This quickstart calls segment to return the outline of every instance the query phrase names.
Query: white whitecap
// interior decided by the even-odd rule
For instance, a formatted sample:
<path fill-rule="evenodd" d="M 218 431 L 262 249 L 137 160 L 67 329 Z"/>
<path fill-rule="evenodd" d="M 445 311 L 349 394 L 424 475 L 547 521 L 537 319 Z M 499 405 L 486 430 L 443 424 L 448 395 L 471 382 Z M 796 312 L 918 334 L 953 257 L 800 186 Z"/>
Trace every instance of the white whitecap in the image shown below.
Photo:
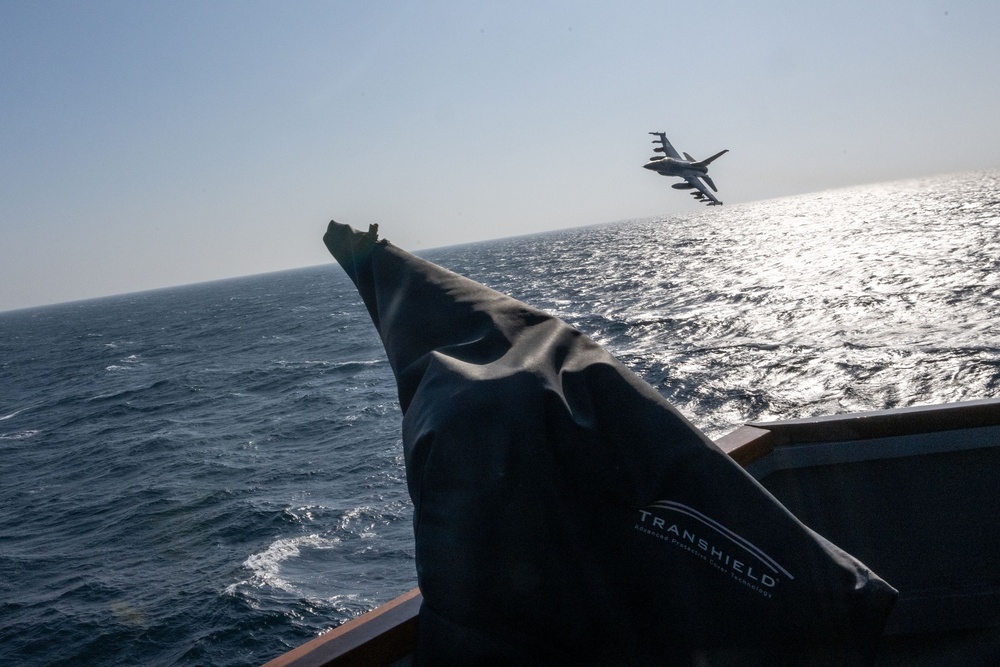
<path fill-rule="evenodd" d="M 301 594 L 297 587 L 282 576 L 282 566 L 286 561 L 299 557 L 303 547 L 314 549 L 328 549 L 333 548 L 340 542 L 340 538 L 325 538 L 313 533 L 312 535 L 279 539 L 274 542 L 263 552 L 251 555 L 243 564 L 253 573 L 250 583 L 260 586 L 264 585 L 292 593 Z"/>
<path fill-rule="evenodd" d="M 28 430 L 16 433 L 4 433 L 0 434 L 0 440 L 19 440 L 31 438 L 40 433 L 40 430 Z"/>
<path fill-rule="evenodd" d="M 22 410 L 17 410 L 9 414 L 2 416 L 0 416 L 0 421 L 4 421 L 12 418 L 21 413 L 25 409 L 20 409 Z"/>

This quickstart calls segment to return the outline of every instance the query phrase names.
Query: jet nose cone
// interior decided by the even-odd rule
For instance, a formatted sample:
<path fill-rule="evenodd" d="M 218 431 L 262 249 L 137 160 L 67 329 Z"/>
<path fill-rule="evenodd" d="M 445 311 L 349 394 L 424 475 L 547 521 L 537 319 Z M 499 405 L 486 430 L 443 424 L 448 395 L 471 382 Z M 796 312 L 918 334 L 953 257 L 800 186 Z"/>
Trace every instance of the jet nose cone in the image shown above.
<path fill-rule="evenodd" d="M 655 170 L 657 165 L 653 162 L 648 162 L 642 166 L 646 169 Z"/>

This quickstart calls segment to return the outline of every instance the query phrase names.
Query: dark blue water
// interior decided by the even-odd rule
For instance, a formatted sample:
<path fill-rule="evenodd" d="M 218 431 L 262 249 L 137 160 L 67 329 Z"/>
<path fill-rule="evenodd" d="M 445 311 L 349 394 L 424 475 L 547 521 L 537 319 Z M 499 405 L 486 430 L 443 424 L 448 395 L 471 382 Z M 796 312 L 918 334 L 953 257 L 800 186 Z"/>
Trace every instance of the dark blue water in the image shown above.
<path fill-rule="evenodd" d="M 395 387 L 378 339 L 357 294 L 338 266 L 316 268 L 0 314 L 0 663 L 29 665 L 256 665 L 414 586 L 410 504 L 405 489 Z M 1000 396 L 1000 172 L 986 172 L 836 191 L 737 206 L 663 219 L 641 220 L 423 252 L 434 261 L 561 316 L 610 349 L 713 437 L 744 422 Z"/>

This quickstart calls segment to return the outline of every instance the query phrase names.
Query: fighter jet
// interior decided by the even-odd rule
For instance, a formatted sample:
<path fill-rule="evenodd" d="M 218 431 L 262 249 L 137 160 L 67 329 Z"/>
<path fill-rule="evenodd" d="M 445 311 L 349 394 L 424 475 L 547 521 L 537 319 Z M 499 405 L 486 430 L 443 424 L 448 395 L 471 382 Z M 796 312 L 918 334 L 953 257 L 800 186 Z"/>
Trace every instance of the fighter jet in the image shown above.
<path fill-rule="evenodd" d="M 684 160 L 671 144 L 663 132 L 649 132 L 657 138 L 652 141 L 661 145 L 653 150 L 666 156 L 653 156 L 643 167 L 666 176 L 675 176 L 683 178 L 685 182 L 673 184 L 673 188 L 683 190 L 691 190 L 690 194 L 699 201 L 706 201 L 707 205 L 714 206 L 724 204 L 712 193 L 717 191 L 715 184 L 707 173 L 707 168 L 710 163 L 726 153 L 728 149 L 722 151 L 702 161 L 697 161 L 687 153 L 683 154 Z M 712 189 L 706 188 L 705 183 Z"/>

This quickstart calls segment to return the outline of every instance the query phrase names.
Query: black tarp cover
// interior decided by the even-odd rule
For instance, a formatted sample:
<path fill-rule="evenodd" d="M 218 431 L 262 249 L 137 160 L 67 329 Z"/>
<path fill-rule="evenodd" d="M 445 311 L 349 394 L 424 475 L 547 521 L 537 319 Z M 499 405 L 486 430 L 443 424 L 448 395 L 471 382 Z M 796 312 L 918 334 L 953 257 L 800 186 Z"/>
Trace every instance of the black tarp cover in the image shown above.
<path fill-rule="evenodd" d="M 417 654 L 418 665 L 512 664 L 693 665 L 866 664 L 874 653 L 896 592 L 861 563 L 803 525 L 653 389 L 586 336 L 554 317 L 376 239 L 377 226 L 366 234 L 332 221 L 323 240 L 358 288 L 381 338 L 398 385 L 408 488 L 413 502 L 417 576 L 423 598 Z"/>

